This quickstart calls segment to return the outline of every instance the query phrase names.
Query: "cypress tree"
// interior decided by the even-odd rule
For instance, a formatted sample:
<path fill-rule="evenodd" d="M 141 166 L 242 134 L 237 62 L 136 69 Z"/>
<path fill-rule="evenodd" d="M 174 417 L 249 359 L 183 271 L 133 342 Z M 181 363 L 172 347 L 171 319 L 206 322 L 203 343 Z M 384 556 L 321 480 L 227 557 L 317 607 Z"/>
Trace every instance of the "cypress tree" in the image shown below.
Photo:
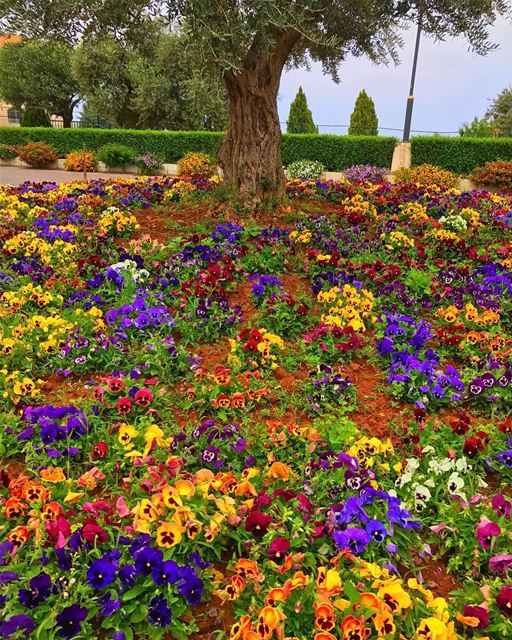
<path fill-rule="evenodd" d="M 287 133 L 299 133 L 318 134 L 318 128 L 314 123 L 312 113 L 308 106 L 306 96 L 301 86 L 299 88 L 297 94 L 290 106 L 289 116 L 287 122 Z"/>
<path fill-rule="evenodd" d="M 373 100 L 366 93 L 363 89 L 359 94 L 355 103 L 355 106 L 350 118 L 350 126 L 348 132 L 349 135 L 359 135 L 378 136 L 378 121 Z"/>

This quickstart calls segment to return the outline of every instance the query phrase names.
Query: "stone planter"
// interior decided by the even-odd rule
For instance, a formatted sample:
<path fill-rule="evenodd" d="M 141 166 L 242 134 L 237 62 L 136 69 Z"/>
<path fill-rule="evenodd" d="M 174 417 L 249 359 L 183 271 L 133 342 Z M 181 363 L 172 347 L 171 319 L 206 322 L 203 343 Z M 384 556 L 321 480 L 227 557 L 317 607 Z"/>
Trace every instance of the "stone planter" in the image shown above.
<path fill-rule="evenodd" d="M 178 176 L 178 164 L 164 163 L 162 166 L 162 171 L 163 175 L 176 176 Z"/>
<path fill-rule="evenodd" d="M 59 169 L 58 165 L 58 161 L 48 163 L 44 165 L 40 166 L 33 166 L 26 163 L 18 159 L 19 164 L 14 165 L 12 166 L 17 166 L 23 168 L 36 171 L 39 170 L 55 170 Z"/>
<path fill-rule="evenodd" d="M 322 174 L 321 179 L 327 181 L 339 181 L 343 179 L 345 175 L 341 172 L 337 172 L 327 171 Z"/>

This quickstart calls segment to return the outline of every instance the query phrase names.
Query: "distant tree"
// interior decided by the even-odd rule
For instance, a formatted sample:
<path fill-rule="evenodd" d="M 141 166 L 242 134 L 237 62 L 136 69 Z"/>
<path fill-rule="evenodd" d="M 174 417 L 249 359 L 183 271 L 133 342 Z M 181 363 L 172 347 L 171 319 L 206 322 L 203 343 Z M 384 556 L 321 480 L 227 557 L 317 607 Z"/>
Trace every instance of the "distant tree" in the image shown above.
<path fill-rule="evenodd" d="M 373 100 L 366 93 L 363 89 L 356 100 L 355 106 L 350 118 L 350 126 L 348 132 L 349 135 L 359 135 L 378 136 L 378 121 Z"/>
<path fill-rule="evenodd" d="M 475 117 L 472 121 L 463 123 L 459 128 L 459 135 L 466 137 L 493 137 L 493 123 L 484 117 L 482 118 Z"/>
<path fill-rule="evenodd" d="M 23 127 L 51 127 L 51 121 L 49 116 L 46 110 L 40 107 L 33 107 L 27 106 L 22 113 L 20 124 Z"/>
<path fill-rule="evenodd" d="M 129 63 L 133 54 L 132 50 L 121 42 L 110 36 L 106 36 L 85 42 L 76 47 L 72 59 L 72 72 L 86 101 L 88 110 L 124 128 L 137 128 L 139 121 L 139 115 L 131 104 L 134 88 L 129 72 Z"/>
<path fill-rule="evenodd" d="M 486 117 L 492 120 L 496 130 L 496 134 L 500 136 L 512 137 L 512 87 L 510 87 L 505 89 L 494 99 L 486 113 Z"/>
<path fill-rule="evenodd" d="M 73 110 L 79 101 L 79 88 L 72 75 L 70 63 L 72 48 L 64 43 L 46 40 L 9 42 L 0 48 L 0 98 L 16 107 L 37 107 L 45 111 L 62 117 L 64 127 L 70 127 L 73 116 Z"/>
<path fill-rule="evenodd" d="M 306 96 L 301 86 L 300 86 L 296 95 L 296 96 L 290 106 L 289 116 L 287 122 L 287 133 L 299 133 L 318 134 L 318 128 L 314 123 L 312 113 L 308 106 Z"/>
<path fill-rule="evenodd" d="M 206 72 L 200 63 L 196 50 L 183 35 L 154 32 L 150 42 L 141 47 L 137 44 L 124 43 L 111 36 L 104 36 L 98 39 L 84 42 L 77 47 L 73 59 L 73 72 L 87 103 L 88 110 L 122 127 L 179 130 L 222 130 L 227 123 L 227 100 L 220 78 Z"/>
<path fill-rule="evenodd" d="M 161 33 L 155 40 L 154 51 L 149 55 L 133 55 L 129 64 L 128 73 L 134 89 L 131 102 L 132 107 L 138 112 L 141 126 L 149 128 L 157 128 L 175 130 L 223 130 L 227 124 L 228 115 L 226 94 L 220 74 L 202 64 L 197 48 L 186 32 L 179 34 Z"/>

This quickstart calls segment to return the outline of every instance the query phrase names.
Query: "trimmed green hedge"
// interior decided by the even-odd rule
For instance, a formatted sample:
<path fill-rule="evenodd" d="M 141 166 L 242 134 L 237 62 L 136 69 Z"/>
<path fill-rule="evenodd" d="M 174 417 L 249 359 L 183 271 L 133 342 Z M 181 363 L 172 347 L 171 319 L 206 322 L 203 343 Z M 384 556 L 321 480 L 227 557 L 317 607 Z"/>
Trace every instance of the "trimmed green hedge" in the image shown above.
<path fill-rule="evenodd" d="M 154 152 L 170 163 L 175 163 L 188 151 L 202 151 L 216 157 L 223 137 L 221 132 L 142 131 L 118 129 L 103 129 L 81 128 L 66 129 L 58 128 L 34 128 L 9 127 L 0 129 L 0 143 L 17 145 L 32 141 L 40 141 L 52 144 L 57 150 L 60 158 L 72 151 L 80 149 L 84 143 L 87 149 L 96 151 L 105 144 L 114 142 L 126 145 L 134 149 L 137 153 Z M 322 162 L 327 170 L 337 171 L 355 164 L 374 164 L 380 166 L 390 167 L 396 139 L 387 137 L 345 136 L 302 134 L 284 134 L 282 145 L 283 164 L 287 165 L 297 160 L 309 159 Z"/>
<path fill-rule="evenodd" d="M 423 164 L 431 164 L 461 174 L 468 174 L 475 168 L 489 161 L 499 160 L 512 160 L 512 138 L 478 138 L 460 137 L 456 138 L 442 137 L 415 137 L 411 139 L 412 163 L 414 167 Z"/>
<path fill-rule="evenodd" d="M 392 137 L 362 136 L 315 135 L 307 134 L 283 134 L 282 151 L 283 162 L 286 166 L 296 161 L 305 159 L 319 161 L 330 171 L 339 171 L 355 164 L 368 164 L 391 168 L 392 155 L 398 139 Z"/>
<path fill-rule="evenodd" d="M 203 151 L 212 155 L 216 156 L 220 147 L 223 133 L 197 131 L 193 132 L 142 131 L 119 129 L 73 128 L 69 129 L 57 128 L 35 128 L 7 127 L 0 129 L 0 142 L 7 144 L 23 144 L 29 141 L 41 141 L 51 144 L 57 149 L 59 157 L 63 157 L 71 151 L 81 149 L 84 144 L 86 149 L 96 151 L 103 146 L 109 143 L 118 143 L 131 147 L 138 153 L 153 152 L 162 157 L 169 163 L 175 163 L 189 151 Z"/>

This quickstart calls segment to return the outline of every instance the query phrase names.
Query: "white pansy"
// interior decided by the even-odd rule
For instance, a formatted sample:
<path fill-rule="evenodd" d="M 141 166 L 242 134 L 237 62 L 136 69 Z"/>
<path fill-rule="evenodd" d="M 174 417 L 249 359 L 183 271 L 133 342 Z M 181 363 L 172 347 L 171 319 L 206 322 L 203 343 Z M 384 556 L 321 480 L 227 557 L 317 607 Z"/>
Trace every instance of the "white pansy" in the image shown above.
<path fill-rule="evenodd" d="M 455 467 L 458 472 L 461 473 L 471 470 L 471 465 L 468 465 L 466 456 L 463 456 L 457 460 L 456 463 Z"/>
<path fill-rule="evenodd" d="M 460 491 L 465 485 L 464 479 L 457 472 L 453 472 L 449 477 L 447 483 L 448 489 L 450 493 L 456 495 L 460 495 Z"/>
<path fill-rule="evenodd" d="M 453 461 L 449 458 L 445 458 L 441 459 L 433 459 L 429 461 L 429 470 L 433 473 L 437 475 L 442 475 L 440 474 L 446 473 L 450 471 L 454 468 L 453 465 Z"/>
<path fill-rule="evenodd" d="M 431 493 L 429 489 L 424 485 L 417 484 L 414 489 L 415 500 L 418 502 L 427 502 L 431 497 Z"/>
<path fill-rule="evenodd" d="M 406 471 L 410 472 L 412 473 L 418 469 L 420 465 L 420 461 L 416 458 L 410 458 L 405 460 L 407 464 L 406 467 Z"/>

